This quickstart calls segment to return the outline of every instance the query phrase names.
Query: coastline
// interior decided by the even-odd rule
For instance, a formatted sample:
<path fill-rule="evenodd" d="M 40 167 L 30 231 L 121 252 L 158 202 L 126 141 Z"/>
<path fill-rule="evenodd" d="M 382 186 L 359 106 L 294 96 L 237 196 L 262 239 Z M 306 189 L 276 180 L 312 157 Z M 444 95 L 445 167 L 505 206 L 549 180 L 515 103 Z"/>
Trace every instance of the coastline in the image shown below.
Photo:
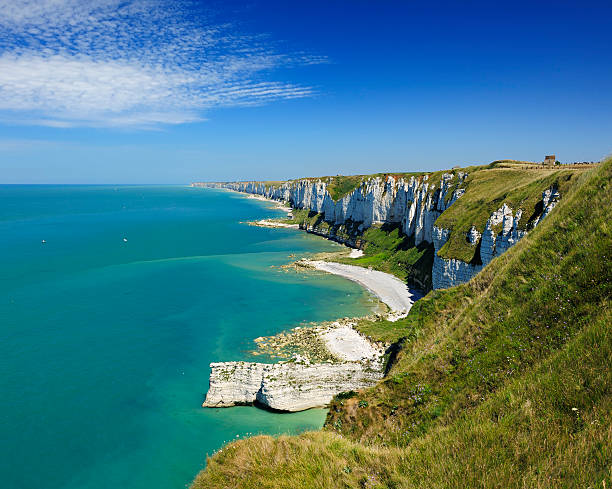
<path fill-rule="evenodd" d="M 254 194 L 245 194 L 248 198 L 257 200 L 268 203 L 273 204 L 271 208 L 281 210 L 289 214 L 292 212 L 292 208 L 286 205 L 279 201 L 267 198 L 263 196 Z M 237 192 L 233 190 L 227 189 L 235 192 Z M 241 191 L 236 193 L 242 193 Z"/>
<path fill-rule="evenodd" d="M 419 292 L 409 288 L 406 284 L 396 277 L 387 273 L 358 266 L 339 263 L 330 261 L 314 260 L 301 260 L 298 264 L 343 277 L 360 284 L 374 295 L 382 302 L 388 306 L 390 310 L 388 317 L 389 321 L 395 321 L 407 316 L 414 302 L 423 296 Z"/>
<path fill-rule="evenodd" d="M 410 287 L 392 274 L 358 266 L 339 263 L 332 261 L 302 259 L 294 263 L 299 267 L 311 268 L 336 275 L 358 283 L 375 296 L 390 309 L 387 319 L 393 321 L 406 317 L 415 301 L 421 298 L 423 294 L 420 290 Z M 245 198 L 252 199 L 272 204 L 271 208 L 281 210 L 291 214 L 292 208 L 279 201 L 255 194 L 247 194 L 236 190 L 226 189 L 237 194 L 242 194 Z M 288 224 L 272 219 L 262 219 L 257 221 L 249 222 L 250 225 L 262 227 L 296 229 L 300 229 L 298 224 Z M 363 256 L 363 250 L 344 245 L 351 249 L 348 258 L 358 258 Z"/>
<path fill-rule="evenodd" d="M 271 220 L 265 219 L 251 222 L 247 224 L 258 227 L 278 228 L 299 229 L 299 224 L 288 224 Z"/>
<path fill-rule="evenodd" d="M 320 324 L 310 327 L 297 327 L 290 331 L 267 338 L 257 338 L 255 342 L 262 353 L 282 357 L 283 348 L 291 353 L 283 355 L 288 359 L 272 364 L 253 362 L 215 362 L 210 365 L 211 371 L 208 391 L 202 406 L 212 408 L 251 404 L 277 411 L 293 412 L 327 406 L 336 394 L 343 392 L 357 390 L 373 386 L 384 377 L 384 361 L 389 345 L 374 342 L 356 329 L 359 318 L 355 317 Z M 421 292 L 411 289 L 400 279 L 387 273 L 357 266 L 328 261 L 302 259 L 288 266 L 297 269 L 312 269 L 340 276 L 357 283 L 366 289 L 389 309 L 386 319 L 393 321 L 406 317 L 414 302 L 421 297 Z M 299 229 L 299 226 L 268 219 L 248 223 L 257 226 Z M 273 208 L 292 214 L 292 209 L 274 200 L 257 195 L 245 195 L 245 197 L 274 204 Z M 352 249 L 348 256 L 355 259 L 363 254 L 362 250 Z"/>

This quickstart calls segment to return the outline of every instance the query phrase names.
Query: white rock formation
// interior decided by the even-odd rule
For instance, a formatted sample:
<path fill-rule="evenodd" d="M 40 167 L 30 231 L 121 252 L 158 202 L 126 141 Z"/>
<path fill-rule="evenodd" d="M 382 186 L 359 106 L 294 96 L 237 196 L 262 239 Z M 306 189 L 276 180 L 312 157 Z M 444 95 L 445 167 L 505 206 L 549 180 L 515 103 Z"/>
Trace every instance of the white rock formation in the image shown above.
<path fill-rule="evenodd" d="M 221 362 L 210 364 L 211 372 L 209 383 L 209 389 L 203 407 L 227 407 L 237 405 L 245 405 L 253 403 L 257 393 L 261 388 L 264 371 L 270 366 L 262 363 L 238 362 Z"/>
<path fill-rule="evenodd" d="M 274 410 L 294 412 L 316 407 L 325 407 L 335 395 L 341 392 L 360 389 L 372 386 L 383 377 L 382 364 L 378 361 L 361 361 L 332 364 L 308 364 L 288 363 L 268 364 L 244 362 L 211 363 L 210 387 L 202 407 L 224 407 L 256 403 Z"/>
<path fill-rule="evenodd" d="M 375 223 L 390 223 L 399 224 L 406 235 L 414 238 L 415 245 L 425 242 L 433 243 L 436 251 L 432 273 L 432 284 L 434 289 L 450 287 L 467 281 L 495 257 L 500 255 L 521 239 L 527 232 L 518 228 L 522 210 L 515 211 L 505 204 L 491 215 L 481 235 L 475 227 L 469 231 L 467 238 L 474 246 L 480 245 L 480 253 L 472 263 L 439 257 L 438 253 L 450 235 L 450 230 L 441 229 L 435 226 L 436 219 L 464 193 L 464 189 L 458 187 L 467 178 L 467 173 L 458 172 L 453 183 L 453 174 L 444 173 L 439 182 L 430 182 L 428 176 L 404 178 L 376 177 L 365 180 L 354 190 L 335 202 L 327 190 L 327 184 L 321 180 L 305 179 L 287 182 L 279 185 L 266 185 L 261 182 L 235 182 L 201 185 L 222 187 L 285 202 L 296 208 L 307 209 L 324 214 L 325 220 L 333 225 L 348 225 L 354 223 L 360 233 Z M 542 213 L 531 222 L 532 227 L 538 224 L 558 202 L 559 194 L 555 188 L 549 188 L 542 193 Z M 323 231 L 310 228 L 306 230 L 355 246 L 355 242 L 345 238 L 340 239 L 335 234 L 334 227 Z M 450 193 L 453 184 L 455 189 Z"/>
<path fill-rule="evenodd" d="M 432 274 L 433 289 L 446 288 L 468 281 L 494 258 L 502 254 L 515 244 L 527 234 L 527 230 L 522 230 L 518 227 L 523 212 L 520 208 L 515 213 L 505 202 L 497 211 L 493 212 L 487 221 L 482 236 L 473 226 L 468 235 L 468 240 L 475 247 L 480 240 L 480 250 L 473 263 L 468 263 L 455 259 L 444 259 L 437 255 L 450 236 L 450 230 L 434 227 L 433 233 L 434 239 L 433 241 L 435 252 Z M 538 218 L 530 226 L 534 227 L 558 204 L 559 194 L 555 189 L 549 188 L 542 193 L 542 212 Z"/>
<path fill-rule="evenodd" d="M 288 202 L 295 208 L 306 209 L 325 214 L 325 220 L 334 224 L 343 224 L 349 221 L 360 223 L 363 229 L 370 227 L 374 223 L 396 223 L 401 225 L 404 233 L 409 236 L 414 236 L 417 245 L 424 241 L 430 242 L 433 224 L 439 215 L 462 195 L 464 189 L 458 189 L 449 197 L 448 192 L 453 178 L 453 174 L 444 174 L 440 182 L 429 182 L 427 175 L 422 178 L 411 177 L 407 179 L 390 176 L 385 179 L 377 177 L 366 180 L 357 188 L 336 202 L 332 199 L 327 190 L 327 183 L 320 180 L 305 179 L 283 183 L 277 186 L 267 186 L 261 182 L 233 182 L 217 184 L 205 184 L 209 186 L 217 186 L 251 194 L 260 195 L 270 199 Z M 462 182 L 468 174 L 459 173 L 457 178 Z"/>

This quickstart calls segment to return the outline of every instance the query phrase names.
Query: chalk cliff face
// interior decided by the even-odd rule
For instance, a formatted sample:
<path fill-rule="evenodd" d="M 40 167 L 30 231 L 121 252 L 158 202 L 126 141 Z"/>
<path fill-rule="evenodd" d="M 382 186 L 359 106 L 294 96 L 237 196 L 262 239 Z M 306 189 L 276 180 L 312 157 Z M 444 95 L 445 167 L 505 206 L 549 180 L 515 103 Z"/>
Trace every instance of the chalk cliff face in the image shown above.
<path fill-rule="evenodd" d="M 423 178 L 397 179 L 391 176 L 386 179 L 379 177 L 366 180 L 356 189 L 335 202 L 327 190 L 327 184 L 320 180 L 310 180 L 306 179 L 288 182 L 276 186 L 266 185 L 260 182 L 235 182 L 219 184 L 207 184 L 211 186 L 218 186 L 242 192 L 259 195 L 272 199 L 287 202 L 296 208 L 307 209 L 324 214 L 326 221 L 333 224 L 358 223 L 360 230 L 366 229 L 375 223 L 399 223 L 405 235 L 414 236 L 416 246 L 423 241 L 432 242 L 433 225 L 438 216 L 451 205 L 462 195 L 463 189 L 458 189 L 448 196 L 452 174 L 444 174 L 440 182 L 429 182 L 427 176 Z M 461 172 L 458 178 L 462 181 L 467 175 Z"/>
<path fill-rule="evenodd" d="M 238 405 L 257 403 L 275 410 L 288 411 L 299 411 L 311 408 L 326 406 L 337 393 L 374 386 L 383 376 L 382 364 L 376 361 L 370 362 L 352 362 L 320 364 L 281 363 L 275 364 L 268 364 L 244 362 L 230 362 L 212 363 L 209 389 L 203 407 L 227 407 Z"/>
<path fill-rule="evenodd" d="M 468 234 L 467 239 L 475 248 L 480 242 L 480 249 L 473 263 L 467 263 L 462 260 L 441 258 L 438 253 L 449 237 L 451 231 L 433 226 L 433 242 L 435 251 L 432 275 L 433 289 L 446 288 L 468 281 L 493 259 L 506 251 L 526 235 L 527 231 L 519 229 L 518 224 L 522 216 L 522 210 L 518 209 L 515 214 L 508 205 L 504 204 L 498 210 L 492 213 L 487 222 L 482 235 L 473 227 Z M 542 212 L 531 225 L 536 226 L 558 203 L 559 194 L 553 187 L 543 191 L 542 200 Z"/>
<path fill-rule="evenodd" d="M 450 287 L 467 281 L 493 259 L 514 245 L 525 235 L 526 231 L 517 227 L 522 215 L 521 208 L 515 211 L 505 204 L 490 215 L 482 234 L 472 227 L 465 238 L 475 247 L 475 259 L 470 263 L 455 259 L 441 257 L 438 253 L 453 231 L 435 226 L 437 219 L 464 194 L 463 184 L 468 173 L 458 172 L 456 174 L 444 173 L 438 181 L 430 181 L 427 175 L 407 178 L 377 177 L 366 179 L 355 189 L 335 202 L 332 198 L 325 181 L 313 179 L 303 179 L 272 185 L 261 182 L 240 182 L 193 184 L 197 186 L 223 187 L 288 203 L 295 208 L 310 210 L 324 215 L 324 220 L 333 226 L 324 229 L 308 228 L 307 230 L 355 246 L 360 233 L 375 223 L 391 223 L 400 226 L 404 234 L 414 239 L 415 246 L 425 242 L 434 244 L 435 254 L 432 275 L 432 285 L 434 289 Z M 549 188 L 542 194 L 541 213 L 530 223 L 532 227 L 538 224 L 558 202 L 559 194 L 554 188 Z M 337 232 L 343 230 L 342 236 Z"/>

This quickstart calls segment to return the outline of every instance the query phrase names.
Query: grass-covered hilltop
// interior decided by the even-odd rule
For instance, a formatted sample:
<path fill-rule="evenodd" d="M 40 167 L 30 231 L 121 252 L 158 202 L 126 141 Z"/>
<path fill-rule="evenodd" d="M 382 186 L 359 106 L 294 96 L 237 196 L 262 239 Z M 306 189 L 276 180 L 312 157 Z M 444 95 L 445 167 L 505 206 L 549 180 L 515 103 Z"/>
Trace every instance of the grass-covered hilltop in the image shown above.
<path fill-rule="evenodd" d="M 322 202 L 319 209 L 294 210 L 292 220 L 312 229 L 333 229 L 364 250 L 364 255 L 349 262 L 381 269 L 431 291 L 415 303 L 407 317 L 398 321 L 362 321 L 358 328 L 374 339 L 393 343 L 386 377 L 374 387 L 362 391 L 342 393 L 334 398 L 323 430 L 295 436 L 258 436 L 230 443 L 208 459 L 206 469 L 197 476 L 192 488 L 459 488 L 463 487 L 528 488 L 612 488 L 612 347 L 612 259 L 612 158 L 590 167 L 545 167 L 513 162 L 497 162 L 490 165 L 429 174 L 329 177 L 325 190 L 335 205 Z M 379 187 L 396 192 L 388 207 L 365 216 L 363 221 L 347 219 L 348 206 L 340 221 L 337 204 L 360 188 L 365 200 L 374 178 L 405 182 L 404 213 L 399 215 L 397 187 Z M 469 281 L 450 288 L 432 288 L 432 268 L 436 259 L 472 265 L 475 273 Z M 413 195 L 431 212 L 431 233 L 409 220 Z M 495 253 L 490 257 L 483 252 L 492 236 Z M 437 230 L 445 230 L 445 242 L 435 245 Z M 288 183 L 276 183 L 268 188 L 282 189 Z M 501 219 L 492 218 L 503 208 Z M 556 205 L 547 207 L 554 197 Z"/>

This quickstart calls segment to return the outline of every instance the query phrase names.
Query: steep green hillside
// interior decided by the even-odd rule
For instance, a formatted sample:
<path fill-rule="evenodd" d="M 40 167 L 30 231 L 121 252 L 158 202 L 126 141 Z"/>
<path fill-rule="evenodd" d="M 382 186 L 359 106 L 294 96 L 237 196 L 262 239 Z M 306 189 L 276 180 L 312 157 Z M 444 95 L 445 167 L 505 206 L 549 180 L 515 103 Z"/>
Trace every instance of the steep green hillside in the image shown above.
<path fill-rule="evenodd" d="M 461 186 L 466 192 L 437 219 L 436 226 L 452 230 L 449 240 L 439 252 L 440 256 L 447 259 L 454 258 L 470 263 L 474 258 L 476 247 L 470 244 L 465 237 L 473 225 L 481 234 L 490 215 L 505 203 L 515 211 L 520 208 L 523 212 L 518 225 L 519 229 L 530 229 L 534 219 L 542 211 L 536 206 L 541 205 L 542 191 L 552 187 L 558 190 L 563 199 L 574 182 L 584 170 L 580 168 L 560 169 L 553 167 L 541 167 L 526 168 L 520 165 L 509 165 L 499 166 L 495 163 L 470 172 Z"/>
<path fill-rule="evenodd" d="M 512 249 L 498 258 L 467 284 L 444 291 L 435 291 L 417 303 L 405 321 L 377 324 L 377 333 L 399 339 L 399 352 L 387 377 L 378 386 L 355 395 L 339 395 L 333 403 L 324 430 L 295 437 L 256 437 L 231 443 L 207 461 L 207 469 L 196 478 L 193 487 L 292 488 L 296 487 L 417 488 L 497 487 L 501 488 L 612 487 L 612 382 L 610 364 L 612 356 L 611 310 L 612 282 L 612 159 L 581 175 L 548 218 Z"/>

